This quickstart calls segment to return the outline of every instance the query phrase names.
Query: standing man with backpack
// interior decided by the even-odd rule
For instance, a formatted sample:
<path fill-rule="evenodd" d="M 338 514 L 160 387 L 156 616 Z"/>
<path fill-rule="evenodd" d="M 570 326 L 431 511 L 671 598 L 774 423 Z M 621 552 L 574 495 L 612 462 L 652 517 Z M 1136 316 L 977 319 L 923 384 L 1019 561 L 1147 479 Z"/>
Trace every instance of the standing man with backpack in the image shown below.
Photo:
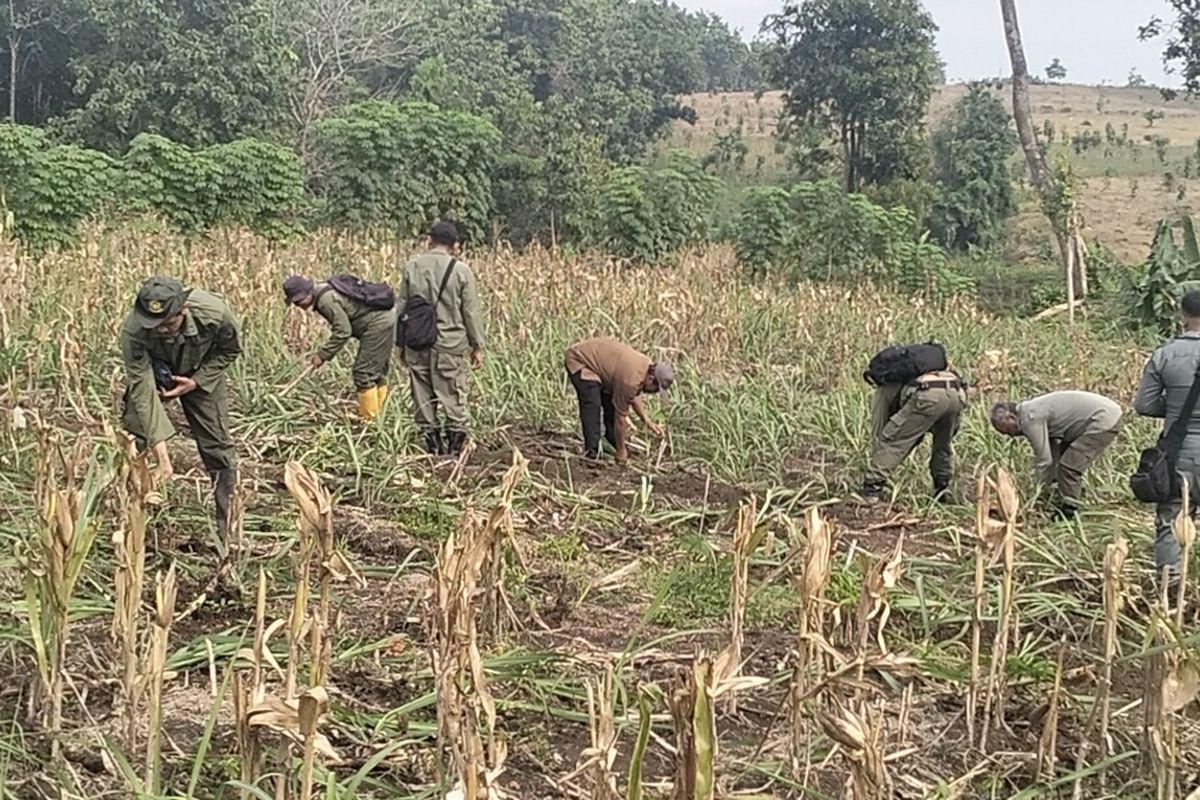
<path fill-rule="evenodd" d="M 330 323 L 331 333 L 326 342 L 310 360 L 311 368 L 318 368 L 336 356 L 352 337 L 359 342 L 358 352 L 351 372 L 357 392 L 357 412 L 360 419 L 368 421 L 376 417 L 388 393 L 387 375 L 395 326 L 395 296 L 387 284 L 367 282 L 349 274 L 337 274 L 318 284 L 304 276 L 292 275 L 283 282 L 285 303 L 318 313 Z"/>
<path fill-rule="evenodd" d="M 948 502 L 952 468 L 952 440 L 958 431 L 959 416 L 967 405 L 966 384 L 958 374 L 949 370 L 944 348 L 938 343 L 892 346 L 878 353 L 871 361 L 863 379 L 875 387 L 872 418 L 872 444 L 869 467 L 859 494 L 866 499 L 878 499 L 887 487 L 890 476 L 927 433 L 932 432 L 932 446 L 929 467 L 933 485 L 933 497 L 940 502 Z"/>
<path fill-rule="evenodd" d="M 1184 490 L 1191 494 L 1193 515 L 1200 479 L 1200 415 L 1197 411 L 1197 400 L 1200 393 L 1200 290 L 1184 294 L 1179 304 L 1182 326 L 1180 335 L 1156 348 L 1147 361 L 1133 403 L 1135 411 L 1140 415 L 1164 420 L 1163 433 L 1157 445 L 1143 452 L 1138 472 L 1131 479 L 1131 486 L 1140 500 L 1157 503 L 1156 516 L 1155 564 L 1159 575 L 1167 571 L 1169 584 L 1176 585 L 1180 575 L 1181 550 L 1173 529 L 1176 518 L 1182 509 Z"/>
<path fill-rule="evenodd" d="M 407 263 L 403 270 L 399 294 L 401 310 L 396 332 L 397 343 L 409 371 L 415 421 L 423 436 L 425 449 L 432 454 L 460 455 L 466 440 L 468 423 L 466 358 L 475 369 L 483 364 L 484 322 L 475 276 L 468 265 L 458 260 L 458 230 L 452 222 L 440 221 L 432 226 L 428 238 L 428 251 Z M 438 416 L 439 405 L 445 418 L 444 435 Z"/>

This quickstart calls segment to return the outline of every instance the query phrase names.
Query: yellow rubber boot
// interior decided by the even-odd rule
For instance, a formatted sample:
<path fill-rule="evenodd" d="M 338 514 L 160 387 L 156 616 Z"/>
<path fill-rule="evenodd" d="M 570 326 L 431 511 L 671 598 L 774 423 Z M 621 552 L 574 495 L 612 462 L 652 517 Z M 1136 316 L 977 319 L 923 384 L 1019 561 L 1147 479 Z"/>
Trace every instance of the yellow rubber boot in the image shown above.
<path fill-rule="evenodd" d="M 377 416 L 379 409 L 379 405 L 378 394 L 375 387 L 370 387 L 372 388 L 361 390 L 357 393 L 357 412 L 360 419 L 364 421 L 371 421 Z"/>
<path fill-rule="evenodd" d="M 388 385 L 385 383 L 380 383 L 375 387 L 377 394 L 378 406 L 381 410 L 388 395 Z"/>

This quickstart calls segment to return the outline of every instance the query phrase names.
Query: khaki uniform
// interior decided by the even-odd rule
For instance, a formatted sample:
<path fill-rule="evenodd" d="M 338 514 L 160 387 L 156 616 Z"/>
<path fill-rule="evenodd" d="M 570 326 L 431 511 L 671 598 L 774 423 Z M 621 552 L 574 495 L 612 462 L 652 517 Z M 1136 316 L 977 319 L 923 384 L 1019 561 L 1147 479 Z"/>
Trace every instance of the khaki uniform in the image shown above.
<path fill-rule="evenodd" d="M 873 438 L 869 468 L 863 482 L 869 485 L 884 486 L 891 475 L 928 432 L 933 437 L 929 469 L 935 488 L 946 488 L 952 477 L 952 441 L 958 430 L 959 416 L 967 404 L 966 391 L 959 378 L 952 373 L 928 373 L 916 383 L 904 385 L 885 385 L 877 388 L 873 398 L 872 429 Z"/>
<path fill-rule="evenodd" d="M 1133 403 L 1135 411 L 1140 415 L 1164 419 L 1164 431 L 1179 417 L 1200 362 L 1200 332 L 1186 332 L 1155 349 L 1147 363 Z M 1178 574 L 1181 558 L 1181 549 L 1173 530 L 1174 521 L 1182 509 L 1182 497 L 1157 505 L 1156 515 L 1155 561 L 1159 574 L 1165 567 Z M 1196 509 L 1196 499 L 1200 499 L 1200 406 L 1186 425 L 1186 434 L 1176 461 L 1176 468 L 1191 489 L 1193 514 Z"/>
<path fill-rule="evenodd" d="M 236 462 L 234 443 L 230 430 L 226 370 L 240 354 L 239 331 L 232 311 L 222 295 L 195 289 L 188 299 L 183 326 L 173 337 L 163 339 L 152 329 L 145 329 L 130 315 L 121 330 L 121 347 L 125 370 L 125 403 L 122 425 L 146 448 L 175 436 L 175 430 L 156 391 L 153 369 L 153 361 L 164 361 L 175 375 L 191 377 L 198 384 L 196 389 L 179 398 L 205 468 L 211 473 L 233 469 Z"/>
<path fill-rule="evenodd" d="M 330 323 L 330 336 L 318 353 L 323 362 L 328 362 L 340 352 L 351 338 L 358 340 L 359 345 L 352 371 L 352 376 L 356 389 L 363 390 L 386 384 L 394 337 L 396 313 L 394 309 L 377 309 L 341 294 L 326 283 L 315 286 L 313 309 Z"/>
<path fill-rule="evenodd" d="M 475 277 L 469 265 L 456 259 L 454 270 L 436 307 L 438 339 L 434 346 L 425 352 L 405 348 L 404 358 L 409 370 L 414 418 L 418 427 L 428 436 L 439 430 L 438 409 L 444 414 L 447 432 L 459 435 L 465 434 L 468 421 L 466 355 L 472 350 L 481 350 L 484 345 L 484 320 Z M 409 262 L 404 268 L 398 298 L 398 307 L 403 308 L 410 297 L 420 294 L 433 303 L 452 256 L 437 248 Z"/>
<path fill-rule="evenodd" d="M 1106 397 L 1083 391 L 1057 391 L 1017 404 L 1018 422 L 1021 434 L 1029 441 L 1035 456 L 1034 468 L 1038 479 L 1043 485 L 1057 488 L 1064 506 L 1076 508 L 1082 499 L 1082 473 L 1116 439 L 1121 427 L 1122 412 L 1118 404 Z"/>

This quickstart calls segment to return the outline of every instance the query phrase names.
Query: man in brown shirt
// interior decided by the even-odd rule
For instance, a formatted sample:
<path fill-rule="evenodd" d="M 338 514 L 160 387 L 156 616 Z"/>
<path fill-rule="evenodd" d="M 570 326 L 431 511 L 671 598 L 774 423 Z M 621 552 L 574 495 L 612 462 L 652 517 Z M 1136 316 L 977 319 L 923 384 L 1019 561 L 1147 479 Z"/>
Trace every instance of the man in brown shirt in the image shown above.
<path fill-rule="evenodd" d="M 575 344 L 565 352 L 565 368 L 578 396 L 580 417 L 586 458 L 598 459 L 602 416 L 606 441 L 614 448 L 616 461 L 621 464 L 628 460 L 627 441 L 629 412 L 631 407 L 650 431 L 657 437 L 665 435 L 662 427 L 649 420 L 640 395 L 668 390 L 674 378 L 673 368 L 666 361 L 656 362 L 626 344 L 607 338 L 592 338 Z"/>

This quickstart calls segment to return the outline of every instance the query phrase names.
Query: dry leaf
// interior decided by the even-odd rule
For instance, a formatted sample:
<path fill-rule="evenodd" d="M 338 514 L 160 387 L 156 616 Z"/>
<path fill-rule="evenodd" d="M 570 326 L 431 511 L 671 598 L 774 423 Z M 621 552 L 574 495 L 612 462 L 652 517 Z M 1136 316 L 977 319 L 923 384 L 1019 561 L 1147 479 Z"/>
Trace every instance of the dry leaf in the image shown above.
<path fill-rule="evenodd" d="M 1196 699 L 1197 695 L 1200 691 L 1200 671 L 1192 661 L 1184 661 L 1168 673 L 1162 687 L 1163 705 L 1168 712 L 1175 712 L 1184 708 Z"/>

